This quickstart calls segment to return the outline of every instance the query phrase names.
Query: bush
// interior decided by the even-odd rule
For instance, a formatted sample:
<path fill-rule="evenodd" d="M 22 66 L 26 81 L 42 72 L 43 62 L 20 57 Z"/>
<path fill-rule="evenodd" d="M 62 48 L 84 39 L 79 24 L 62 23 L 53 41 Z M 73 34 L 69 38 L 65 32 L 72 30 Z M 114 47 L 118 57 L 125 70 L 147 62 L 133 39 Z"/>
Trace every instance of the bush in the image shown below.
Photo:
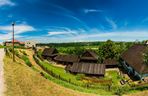
<path fill-rule="evenodd" d="M 40 48 L 37 53 L 37 55 L 41 60 L 42 58 L 42 50 Z"/>
<path fill-rule="evenodd" d="M 22 58 L 26 64 L 30 67 L 32 66 L 32 65 L 28 57 L 24 55 L 23 54 Z"/>
<path fill-rule="evenodd" d="M 123 87 L 118 87 L 115 92 L 116 95 L 121 96 L 129 91 L 129 87 L 125 86 Z"/>
<path fill-rule="evenodd" d="M 15 50 L 15 55 L 18 57 L 20 57 L 18 50 Z"/>
<path fill-rule="evenodd" d="M 24 51 L 22 51 L 23 55 L 26 55 L 27 57 L 27 53 Z"/>
<path fill-rule="evenodd" d="M 76 77 L 77 80 L 82 80 L 85 76 L 85 74 L 77 74 Z"/>

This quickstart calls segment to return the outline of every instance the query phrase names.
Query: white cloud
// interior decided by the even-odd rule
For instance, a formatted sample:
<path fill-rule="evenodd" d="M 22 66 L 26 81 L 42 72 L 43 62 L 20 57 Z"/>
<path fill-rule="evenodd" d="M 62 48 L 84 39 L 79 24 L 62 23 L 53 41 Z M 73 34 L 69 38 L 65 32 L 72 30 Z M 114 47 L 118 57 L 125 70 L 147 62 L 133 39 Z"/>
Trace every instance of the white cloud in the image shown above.
<path fill-rule="evenodd" d="M 16 4 L 9 0 L 0 0 L 0 7 L 3 6 L 9 5 L 10 6 L 14 6 Z"/>
<path fill-rule="evenodd" d="M 98 12 L 103 12 L 103 10 L 93 9 L 86 9 L 82 10 L 84 11 L 84 13 L 88 14 L 86 13 Z"/>
<path fill-rule="evenodd" d="M 48 30 L 51 30 L 48 32 L 48 36 L 61 35 L 67 35 L 71 36 L 76 35 L 79 33 L 78 30 L 72 30 L 68 28 L 62 27 L 56 27 L 56 29 L 53 28 L 52 30 L 52 28 Z"/>
<path fill-rule="evenodd" d="M 147 39 L 148 35 L 148 31 L 124 31 L 116 32 L 118 31 L 114 32 L 100 32 L 98 29 L 98 33 L 92 34 L 83 34 L 76 36 L 72 38 L 66 38 L 72 40 L 72 41 L 76 40 L 81 41 L 98 40 L 102 41 L 110 39 L 116 41 L 134 41 L 138 39 L 139 40 L 143 40 Z M 93 33 L 92 31 L 91 33 Z"/>
<path fill-rule="evenodd" d="M 35 40 L 39 42 L 47 42 L 45 43 L 54 42 L 59 42 L 57 43 L 64 42 L 73 42 L 88 41 L 105 41 L 109 39 L 113 40 L 114 41 L 130 41 L 141 40 L 139 41 L 144 40 L 146 40 L 148 36 L 148 31 L 146 30 L 140 30 L 126 31 L 122 31 L 106 32 L 102 32 L 99 30 L 95 29 L 91 29 L 90 31 L 89 29 L 89 34 L 87 31 L 83 32 L 80 31 L 82 30 L 76 30 L 78 31 L 74 30 L 73 32 L 75 33 L 76 31 L 77 35 L 66 35 L 63 39 L 63 37 L 60 38 L 55 36 L 55 35 L 59 34 L 63 34 L 59 32 L 54 33 L 53 31 L 53 34 L 55 34 L 50 37 L 48 36 L 40 36 L 30 37 L 28 38 L 27 36 L 27 39 L 30 39 Z M 63 33 L 64 35 L 68 33 Z"/>
<path fill-rule="evenodd" d="M 112 28 L 113 29 L 117 29 L 117 24 L 115 23 L 116 22 L 111 19 L 107 17 L 105 18 L 106 20 Z"/>
<path fill-rule="evenodd" d="M 12 33 L 9 33 L 5 34 L 0 34 L 0 41 L 6 41 L 12 39 Z M 15 38 L 19 38 L 24 36 L 19 35 L 15 35 Z"/>
<path fill-rule="evenodd" d="M 17 38 L 24 37 L 19 34 L 27 32 L 31 31 L 35 31 L 37 30 L 33 27 L 29 25 L 25 24 L 18 24 L 20 25 L 16 25 L 14 31 L 15 29 L 14 33 L 15 31 L 15 38 Z M 12 38 L 12 26 L 10 25 L 6 26 L 0 26 L 0 32 L 3 32 L 5 34 L 0 34 L 0 40 L 5 40 L 3 41 L 8 40 Z"/>
<path fill-rule="evenodd" d="M 34 31 L 37 30 L 33 27 L 29 25 L 25 24 L 18 24 L 20 25 L 16 25 L 14 26 L 15 34 L 18 34 L 30 31 Z M 7 33 L 7 32 L 11 32 L 12 30 L 12 26 L 10 25 L 6 26 L 0 26 L 0 30 Z"/>

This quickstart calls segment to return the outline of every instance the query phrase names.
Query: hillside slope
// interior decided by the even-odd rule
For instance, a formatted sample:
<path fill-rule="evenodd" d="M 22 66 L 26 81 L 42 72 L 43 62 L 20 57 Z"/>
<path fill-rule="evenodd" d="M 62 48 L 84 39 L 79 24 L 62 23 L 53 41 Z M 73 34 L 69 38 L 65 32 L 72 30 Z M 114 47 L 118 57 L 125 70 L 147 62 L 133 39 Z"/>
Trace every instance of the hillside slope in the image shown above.
<path fill-rule="evenodd" d="M 40 74 L 36 72 L 27 66 L 23 65 L 25 64 L 13 63 L 11 59 L 7 57 L 5 57 L 4 62 L 4 75 L 7 87 L 7 91 L 5 92 L 6 96 L 93 96 L 91 95 L 82 93 L 65 88 L 58 85 L 40 76 Z"/>

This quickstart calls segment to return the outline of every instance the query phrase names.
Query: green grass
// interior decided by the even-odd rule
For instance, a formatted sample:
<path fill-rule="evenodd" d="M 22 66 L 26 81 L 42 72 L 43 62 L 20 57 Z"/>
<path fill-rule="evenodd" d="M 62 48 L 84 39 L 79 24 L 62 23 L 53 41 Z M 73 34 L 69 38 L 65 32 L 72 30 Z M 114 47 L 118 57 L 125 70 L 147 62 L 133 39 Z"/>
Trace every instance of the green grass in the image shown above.
<path fill-rule="evenodd" d="M 40 64 L 47 70 L 49 70 L 53 72 L 54 74 L 59 75 L 61 75 L 59 76 L 67 80 L 71 79 L 71 82 L 64 81 L 60 79 L 52 77 L 50 74 L 45 74 L 45 77 L 51 80 L 52 80 L 52 81 L 64 86 L 65 87 L 66 87 L 76 90 L 83 92 L 91 93 L 95 93 L 100 94 L 102 91 L 102 94 L 115 94 L 113 93 L 117 90 L 111 90 L 109 92 L 108 87 L 108 86 L 95 83 L 90 85 L 89 87 L 83 87 L 87 84 L 89 83 L 84 84 L 86 83 L 81 80 L 77 80 L 77 75 L 69 74 L 71 73 L 66 73 L 66 72 L 63 68 L 54 66 L 51 64 L 50 64 L 46 61 L 39 61 Z M 114 89 L 116 89 L 116 87 L 117 87 L 119 86 L 114 86 L 115 87 Z M 109 78 L 104 78 L 107 79 Z M 72 82 L 74 83 L 71 83 Z"/>
<path fill-rule="evenodd" d="M 29 59 L 26 55 L 23 55 L 22 58 L 26 64 L 30 67 L 32 66 L 32 65 Z"/>
<path fill-rule="evenodd" d="M 112 95 L 114 94 L 110 91 L 108 91 L 101 89 L 95 89 L 89 88 L 85 88 L 71 84 L 69 83 L 55 78 L 46 73 L 44 73 L 44 77 L 50 80 L 51 81 L 52 81 L 58 84 L 67 88 L 68 88 L 78 91 L 88 93 L 92 93 L 102 95 Z"/>
<path fill-rule="evenodd" d="M 0 45 L 0 48 L 4 48 L 5 47 Z"/>
<path fill-rule="evenodd" d="M 54 74 L 62 76 L 63 78 L 67 80 L 71 79 L 71 82 L 73 82 L 80 85 L 84 85 L 84 82 L 77 80 L 76 76 L 67 72 L 62 68 L 54 66 L 53 65 L 48 63 L 49 62 L 44 61 L 40 63 L 42 64 L 42 65 L 48 69 L 46 70 L 49 70 L 53 72 Z"/>
<path fill-rule="evenodd" d="M 122 79 L 118 72 L 114 70 L 112 71 L 106 71 L 106 75 L 104 79 L 112 79 L 112 83 L 115 85 L 120 85 L 118 84 L 121 79 Z"/>

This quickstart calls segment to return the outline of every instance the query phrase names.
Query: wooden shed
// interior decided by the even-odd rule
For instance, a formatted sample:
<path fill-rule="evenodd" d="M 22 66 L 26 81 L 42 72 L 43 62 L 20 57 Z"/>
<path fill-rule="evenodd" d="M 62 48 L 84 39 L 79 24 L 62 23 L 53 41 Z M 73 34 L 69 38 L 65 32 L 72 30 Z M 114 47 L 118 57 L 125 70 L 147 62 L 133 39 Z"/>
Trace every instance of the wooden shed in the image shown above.
<path fill-rule="evenodd" d="M 118 63 L 117 60 L 109 58 L 110 59 L 105 59 L 103 62 L 104 65 L 105 63 L 106 68 L 114 68 L 118 67 Z"/>
<path fill-rule="evenodd" d="M 147 49 L 148 51 L 148 45 L 140 44 L 136 44 L 132 46 L 126 51 L 122 54 L 122 61 L 123 59 L 122 63 L 123 67 L 127 70 L 127 73 L 135 77 L 138 77 L 140 79 L 144 79 L 142 78 L 148 77 L 148 64 L 145 64 L 144 59 L 144 54 L 146 51 Z"/>
<path fill-rule="evenodd" d="M 98 57 L 99 57 L 96 53 L 95 51 L 91 50 L 86 50 L 80 57 L 80 62 L 86 62 L 93 63 L 97 63 L 98 61 Z"/>
<path fill-rule="evenodd" d="M 61 54 L 57 55 L 54 59 L 57 63 L 60 63 L 65 65 L 72 64 L 76 62 L 79 62 L 79 56 L 75 55 L 59 55 Z"/>
<path fill-rule="evenodd" d="M 105 65 L 104 64 L 90 63 L 74 63 L 70 69 L 69 70 L 70 72 L 75 73 L 80 73 L 93 76 L 100 76 L 104 77 L 105 73 Z"/>
<path fill-rule="evenodd" d="M 56 48 L 45 48 L 42 53 L 42 56 L 44 59 L 53 60 L 54 57 L 57 56 L 58 52 Z"/>

